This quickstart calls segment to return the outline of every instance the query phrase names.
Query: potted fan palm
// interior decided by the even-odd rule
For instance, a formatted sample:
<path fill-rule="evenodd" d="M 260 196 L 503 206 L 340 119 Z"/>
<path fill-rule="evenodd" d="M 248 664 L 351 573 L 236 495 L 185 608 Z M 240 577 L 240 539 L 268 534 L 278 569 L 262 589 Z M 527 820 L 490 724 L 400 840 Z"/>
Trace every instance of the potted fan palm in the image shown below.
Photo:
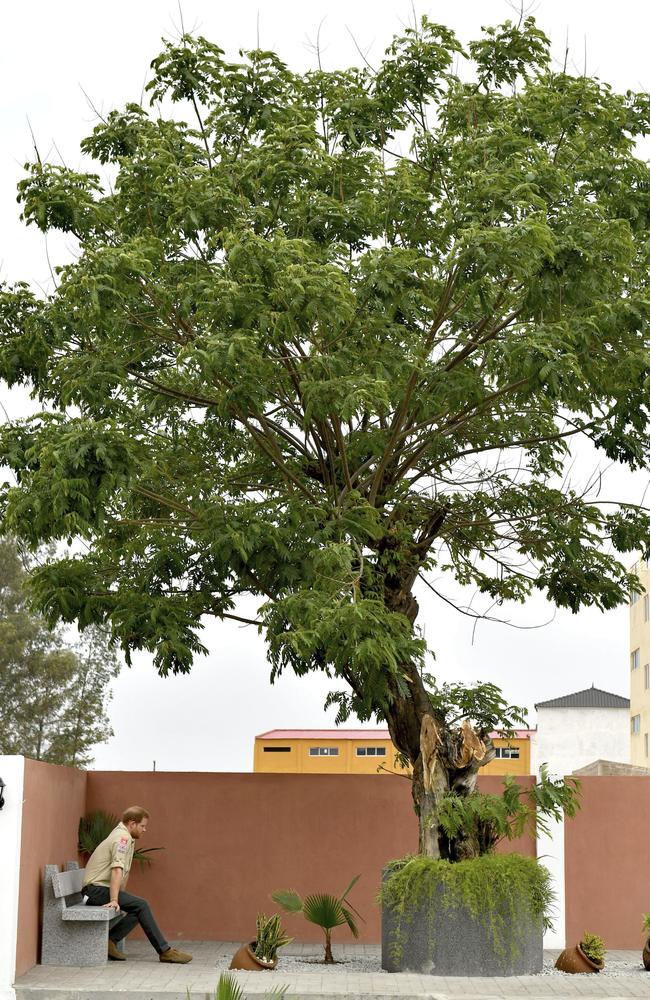
<path fill-rule="evenodd" d="M 650 971 L 650 914 L 642 914 L 643 919 L 642 928 L 645 938 L 642 955 L 643 964 L 646 971 Z"/>
<path fill-rule="evenodd" d="M 604 968 L 606 951 L 603 939 L 597 935 L 585 931 L 581 940 L 576 946 L 562 950 L 554 966 L 559 970 L 569 973 L 594 973 L 599 972 Z"/>
<path fill-rule="evenodd" d="M 280 923 L 280 918 L 277 913 L 268 918 L 264 913 L 258 913 L 256 920 L 256 939 L 250 943 L 242 945 L 234 955 L 230 965 L 230 969 L 241 969 L 251 971 L 273 970 L 277 965 L 277 953 L 280 948 L 290 943 L 293 939 L 286 935 Z"/>
<path fill-rule="evenodd" d="M 325 935 L 325 946 L 324 963 L 334 963 L 331 947 L 331 932 L 335 927 L 347 924 L 354 936 L 358 938 L 358 930 L 351 910 L 359 917 L 361 916 L 347 898 L 348 894 L 361 876 L 357 875 L 339 897 L 329 894 L 313 894 L 302 899 L 294 890 L 280 890 L 272 893 L 272 899 L 288 913 L 302 912 L 306 919 L 322 928 Z"/>

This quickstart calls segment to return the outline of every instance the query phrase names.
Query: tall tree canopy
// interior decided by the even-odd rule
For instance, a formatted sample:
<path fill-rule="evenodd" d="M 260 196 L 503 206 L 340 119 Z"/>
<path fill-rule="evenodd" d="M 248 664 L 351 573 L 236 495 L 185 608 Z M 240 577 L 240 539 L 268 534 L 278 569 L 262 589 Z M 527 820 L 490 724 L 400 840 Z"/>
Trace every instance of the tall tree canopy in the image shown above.
<path fill-rule="evenodd" d="M 648 544 L 647 512 L 630 504 L 605 505 L 578 493 L 561 477 L 573 440 L 586 437 L 601 453 L 634 469 L 648 462 L 650 173 L 634 146 L 650 127 L 650 99 L 552 68 L 548 41 L 532 19 L 491 28 L 464 49 L 450 29 L 425 19 L 393 41 L 379 67 L 295 74 L 272 52 L 252 50 L 233 63 L 207 39 L 187 36 L 163 46 L 148 86 L 155 112 L 133 103 L 101 120 L 81 148 L 110 171 L 111 181 L 36 159 L 19 188 L 25 222 L 75 235 L 78 258 L 59 270 L 57 290 L 42 298 L 20 283 L 0 295 L 0 376 L 10 383 L 31 383 L 47 411 L 1 433 L 0 456 L 19 479 L 1 499 L 4 526 L 30 544 L 82 537 L 89 549 L 37 570 L 34 595 L 49 620 L 108 625 L 125 650 L 149 649 L 161 674 L 189 670 L 200 644 L 202 616 L 235 617 L 240 594 L 256 595 L 274 677 L 284 669 L 323 671 L 344 685 L 331 693 L 340 717 L 386 718 L 393 741 L 414 766 L 413 790 L 424 852 L 460 855 L 437 821 L 441 795 L 471 793 L 479 766 L 492 756 L 487 733 L 515 716 L 493 691 L 427 688 L 413 589 L 418 577 L 445 571 L 493 598 L 523 600 L 536 588 L 559 606 L 611 608 L 626 600 L 632 582 L 618 556 Z"/>
<path fill-rule="evenodd" d="M 0 753 L 24 755 L 52 763 L 83 767 L 92 762 L 91 751 L 94 745 L 106 741 L 113 735 L 107 714 L 111 679 L 117 675 L 119 668 L 116 657 L 103 634 L 96 628 L 89 629 L 83 642 L 71 647 L 59 631 L 53 633 L 41 616 L 32 612 L 28 606 L 25 584 L 27 575 L 14 541 L 0 537 Z"/>

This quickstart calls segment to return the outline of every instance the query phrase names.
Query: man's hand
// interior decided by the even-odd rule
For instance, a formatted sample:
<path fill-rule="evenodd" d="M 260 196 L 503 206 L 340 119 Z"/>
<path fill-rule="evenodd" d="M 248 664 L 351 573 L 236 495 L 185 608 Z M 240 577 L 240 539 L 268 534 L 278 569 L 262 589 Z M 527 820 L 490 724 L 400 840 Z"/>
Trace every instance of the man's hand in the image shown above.
<path fill-rule="evenodd" d="M 113 867 L 111 871 L 109 890 L 109 903 L 104 904 L 104 908 L 111 908 L 118 912 L 120 908 L 118 902 L 123 873 L 123 869 L 120 867 Z"/>

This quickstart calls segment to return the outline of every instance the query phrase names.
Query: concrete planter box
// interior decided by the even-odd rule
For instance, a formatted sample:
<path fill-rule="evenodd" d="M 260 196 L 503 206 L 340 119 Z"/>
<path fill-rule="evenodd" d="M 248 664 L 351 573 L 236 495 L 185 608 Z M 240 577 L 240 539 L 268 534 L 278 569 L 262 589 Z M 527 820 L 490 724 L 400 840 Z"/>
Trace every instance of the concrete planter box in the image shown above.
<path fill-rule="evenodd" d="M 497 953 L 488 928 L 461 904 L 450 907 L 444 906 L 441 889 L 433 900 L 424 898 L 401 918 L 401 932 L 395 912 L 387 906 L 382 906 L 382 968 L 390 972 L 406 972 L 445 976 L 513 976 L 541 973 L 543 963 L 543 928 L 541 918 L 533 920 L 522 905 L 520 918 L 513 923 L 509 918 L 501 935 L 504 954 Z M 397 943 L 399 954 L 395 953 Z"/>

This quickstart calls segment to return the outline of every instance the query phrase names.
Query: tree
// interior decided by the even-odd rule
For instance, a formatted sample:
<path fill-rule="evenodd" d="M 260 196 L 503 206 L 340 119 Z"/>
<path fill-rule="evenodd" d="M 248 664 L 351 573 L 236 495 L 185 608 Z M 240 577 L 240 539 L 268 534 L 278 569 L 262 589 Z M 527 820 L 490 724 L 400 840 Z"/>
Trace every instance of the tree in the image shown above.
<path fill-rule="evenodd" d="M 21 754 L 40 760 L 73 766 L 85 766 L 92 762 L 90 751 L 94 744 L 106 741 L 113 735 L 106 712 L 107 702 L 110 697 L 108 686 L 119 670 L 115 654 L 109 647 L 105 637 L 96 627 L 89 629 L 84 641 L 71 648 L 65 643 L 60 633 L 52 632 L 42 616 L 31 612 L 26 602 L 25 581 L 27 574 L 21 562 L 16 544 L 10 538 L 0 538 L 0 753 Z"/>
<path fill-rule="evenodd" d="M 618 95 L 599 80 L 552 69 L 548 41 L 531 17 L 488 30 L 464 50 L 452 31 L 425 18 L 393 41 L 379 67 L 293 74 L 273 52 L 254 50 L 233 63 L 210 41 L 185 35 L 155 58 L 149 89 L 155 114 L 134 103 L 101 119 L 81 148 L 110 171 L 110 179 L 36 159 L 19 188 L 25 222 L 77 238 L 76 260 L 58 271 L 58 288 L 39 298 L 24 283 L 3 290 L 0 302 L 0 375 L 10 383 L 31 383 L 48 410 L 3 432 L 0 455 L 19 480 L 1 501 L 4 526 L 31 545 L 80 537 L 89 548 L 34 571 L 32 593 L 49 620 L 109 626 L 126 651 L 149 650 L 160 674 L 188 671 L 199 652 L 202 617 L 236 618 L 239 595 L 252 593 L 262 601 L 255 624 L 265 633 L 273 681 L 284 669 L 322 671 L 344 687 L 329 694 L 338 718 L 385 718 L 396 747 L 411 762 L 422 852 L 457 859 L 472 849 L 446 834 L 438 819 L 443 798 L 472 794 L 479 768 L 493 756 L 489 730 L 516 722 L 517 711 L 489 690 L 427 687 L 414 585 L 444 571 L 496 601 L 522 601 L 537 588 L 558 606 L 613 608 L 637 585 L 618 557 L 639 548 L 647 552 L 650 523 L 646 509 L 581 493 L 563 475 L 573 442 L 584 438 L 609 459 L 637 468 L 647 463 L 650 172 L 633 148 L 650 127 L 648 95 Z"/>

